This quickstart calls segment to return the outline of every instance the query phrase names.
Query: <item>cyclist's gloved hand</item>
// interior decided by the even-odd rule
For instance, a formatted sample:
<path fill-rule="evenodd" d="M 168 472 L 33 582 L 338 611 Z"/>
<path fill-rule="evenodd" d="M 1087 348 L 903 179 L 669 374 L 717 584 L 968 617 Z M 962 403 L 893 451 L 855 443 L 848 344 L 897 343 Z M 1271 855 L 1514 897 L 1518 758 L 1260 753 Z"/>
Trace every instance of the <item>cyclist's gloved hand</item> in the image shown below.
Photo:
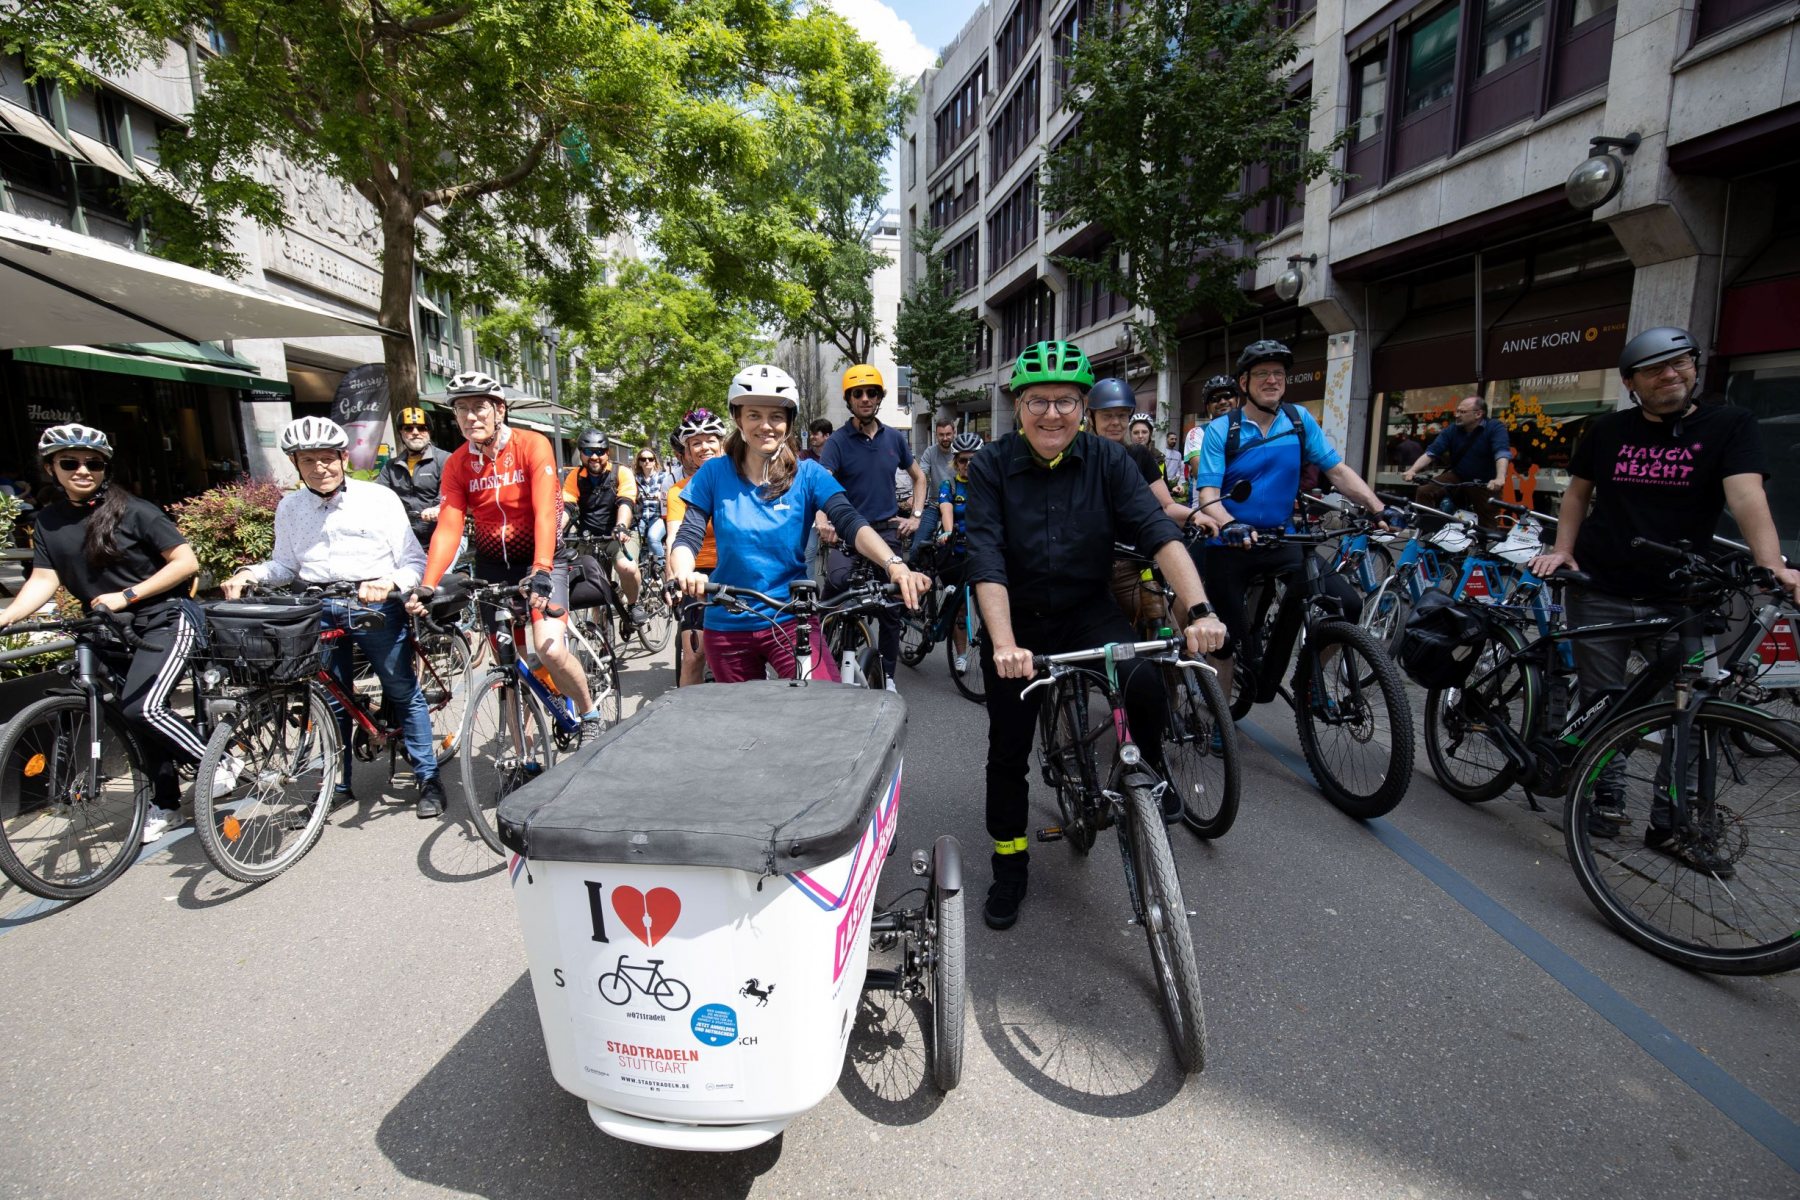
<path fill-rule="evenodd" d="M 1221 536 L 1226 544 L 1236 546 L 1246 546 L 1251 544 L 1254 538 L 1254 528 L 1246 522 L 1238 521 L 1233 521 L 1224 526 L 1221 532 Z"/>
<path fill-rule="evenodd" d="M 1407 528 L 1409 523 L 1408 514 L 1402 509 L 1397 506 L 1386 506 L 1380 513 L 1374 515 L 1376 520 L 1385 523 L 1389 529 L 1398 530 Z"/>
<path fill-rule="evenodd" d="M 529 594 L 535 597 L 542 597 L 547 598 L 552 595 L 553 589 L 552 579 L 548 572 L 538 571 L 532 574 L 527 581 Z"/>

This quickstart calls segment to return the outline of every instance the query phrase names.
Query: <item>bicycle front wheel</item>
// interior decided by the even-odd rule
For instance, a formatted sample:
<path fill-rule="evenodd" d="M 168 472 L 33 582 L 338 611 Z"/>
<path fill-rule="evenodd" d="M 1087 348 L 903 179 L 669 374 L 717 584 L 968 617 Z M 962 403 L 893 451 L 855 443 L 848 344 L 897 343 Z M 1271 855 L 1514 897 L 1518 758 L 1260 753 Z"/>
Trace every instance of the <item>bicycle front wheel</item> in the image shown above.
<path fill-rule="evenodd" d="M 965 633 L 968 647 L 965 671 L 956 671 L 955 637 L 948 637 L 945 642 L 947 661 L 952 679 L 959 692 L 966 698 L 977 703 L 986 703 L 985 678 L 981 665 L 983 648 L 986 638 L 979 611 L 979 607 L 971 590 L 965 587 L 958 602 L 959 608 L 954 620 L 961 625 Z"/>
<path fill-rule="evenodd" d="M 1327 621 L 1312 631 L 1301 651 L 1293 681 L 1296 721 L 1301 750 L 1324 796 L 1349 816 L 1365 820 L 1386 814 L 1399 804 L 1410 784 L 1414 760 L 1414 731 L 1401 674 L 1386 652 L 1366 630 L 1342 621 Z"/>
<path fill-rule="evenodd" d="M 1240 794 L 1239 769 L 1235 731 L 1220 683 L 1212 670 L 1182 669 L 1166 663 L 1162 668 L 1168 695 L 1169 725 L 1165 736 L 1164 761 L 1169 784 L 1181 799 L 1183 823 L 1198 836 L 1209 839 L 1220 837 L 1230 829 L 1238 813 Z"/>
<path fill-rule="evenodd" d="M 265 690 L 247 697 L 243 707 L 219 721 L 197 768 L 194 798 L 196 831 L 204 852 L 219 872 L 240 883 L 262 883 L 286 871 L 307 854 L 322 834 L 338 780 L 341 760 L 338 731 L 328 696 L 315 684 L 299 684 Z M 227 790 L 215 788 L 227 778 L 236 780 Z"/>
<path fill-rule="evenodd" d="M 435 754 L 440 765 L 454 757 L 467 705 L 470 688 L 475 676 L 467 641 L 457 631 L 440 634 L 426 632 L 415 641 L 415 670 L 430 713 Z"/>
<path fill-rule="evenodd" d="M 1565 839 L 1571 863 L 1585 892 L 1615 930 L 1663 959 L 1694 969 L 1728 975 L 1766 975 L 1800 966 L 1800 884 L 1792 868 L 1800 855 L 1800 731 L 1749 708 L 1711 700 L 1693 717 L 1688 768 L 1678 773 L 1672 762 L 1677 714 L 1673 703 L 1656 704 L 1622 716 L 1590 740 L 1579 761 L 1565 806 Z M 1594 812 L 1597 784 L 1605 775 L 1612 795 L 1623 795 L 1623 822 Z M 1739 750 L 1740 736 L 1771 752 L 1755 757 Z M 1685 794 L 1685 821 L 1669 797 Z"/>
<path fill-rule="evenodd" d="M 960 1083 L 964 1062 L 965 986 L 965 920 L 963 892 L 947 893 L 934 876 L 928 890 L 928 913 L 935 927 L 930 973 L 932 1040 L 930 1065 L 934 1081 L 941 1091 L 949 1092 Z"/>
<path fill-rule="evenodd" d="M 616 659 L 607 652 L 604 635 L 599 626 L 584 622 L 578 629 L 581 636 L 569 638 L 569 645 L 586 678 L 592 701 L 601 714 L 603 728 L 610 728 L 619 722 L 622 712 L 622 696 L 619 670 Z"/>
<path fill-rule="evenodd" d="M 478 682 L 473 692 L 458 745 L 465 806 L 477 834 L 496 854 L 504 851 L 497 832 L 496 810 L 504 797 L 555 764 L 556 750 L 547 717 L 537 699 L 507 670 L 495 669 Z"/>
<path fill-rule="evenodd" d="M 1467 803 L 1487 802 L 1503 794 L 1515 781 L 1515 773 L 1506 756 L 1496 727 L 1503 725 L 1521 735 L 1529 726 L 1533 706 L 1542 693 L 1538 667 L 1515 659 L 1502 670 L 1494 670 L 1500 650 L 1513 651 L 1524 645 L 1518 632 L 1503 627 L 1496 630 L 1497 640 L 1486 645 L 1470 677 L 1473 687 L 1428 689 L 1424 713 L 1424 740 L 1428 761 L 1437 780 L 1453 796 Z"/>
<path fill-rule="evenodd" d="M 95 894 L 123 873 L 133 863 L 147 815 L 150 785 L 129 734 L 116 717 L 102 709 L 101 730 L 92 729 L 85 695 L 48 696 L 23 709 L 0 732 L 0 871 L 26 892 L 48 899 L 69 901 Z M 96 771 L 91 752 L 96 741 L 101 747 Z"/>
<path fill-rule="evenodd" d="M 928 591 L 922 596 L 918 610 L 905 612 L 902 617 L 902 627 L 899 648 L 899 661 L 908 667 L 916 669 L 922 662 L 932 647 L 931 630 L 935 626 L 938 615 L 938 594 L 934 589 Z"/>
<path fill-rule="evenodd" d="M 646 613 L 646 621 L 635 629 L 634 635 L 638 643 L 648 656 L 658 654 L 668 645 L 675 627 L 674 615 L 660 595 L 660 590 L 653 594 L 647 587 L 640 596 L 640 603 Z"/>
<path fill-rule="evenodd" d="M 1185 902 L 1158 800 L 1153 795 L 1154 780 L 1138 772 L 1123 778 L 1126 813 L 1119 833 L 1128 873 L 1134 879 L 1139 918 L 1147 937 L 1164 1017 L 1179 1064 L 1188 1074 L 1203 1070 L 1205 1062 L 1205 1022 L 1198 966 Z"/>

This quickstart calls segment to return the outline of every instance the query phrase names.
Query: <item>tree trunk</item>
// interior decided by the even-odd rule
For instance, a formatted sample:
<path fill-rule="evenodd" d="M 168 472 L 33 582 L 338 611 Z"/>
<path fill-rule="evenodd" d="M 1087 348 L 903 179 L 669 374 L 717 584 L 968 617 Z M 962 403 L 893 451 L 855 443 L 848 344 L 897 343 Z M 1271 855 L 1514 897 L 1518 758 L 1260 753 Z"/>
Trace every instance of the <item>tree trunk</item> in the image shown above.
<path fill-rule="evenodd" d="M 404 332 L 404 337 L 384 336 L 384 355 L 391 411 L 397 412 L 404 407 L 417 405 L 419 392 L 418 356 L 413 329 L 413 306 L 417 232 L 412 204 L 391 200 L 382 211 L 383 241 L 383 268 L 380 323 L 389 329 Z"/>

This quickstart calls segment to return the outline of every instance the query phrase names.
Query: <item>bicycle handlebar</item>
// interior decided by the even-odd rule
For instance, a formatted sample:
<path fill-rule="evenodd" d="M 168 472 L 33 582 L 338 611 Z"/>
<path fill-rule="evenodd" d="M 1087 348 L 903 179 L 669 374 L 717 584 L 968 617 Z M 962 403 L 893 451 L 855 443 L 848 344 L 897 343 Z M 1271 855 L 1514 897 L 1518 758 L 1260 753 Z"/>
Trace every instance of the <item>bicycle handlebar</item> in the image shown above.
<path fill-rule="evenodd" d="M 811 616 L 846 611 L 855 607 L 880 605 L 885 607 L 885 601 L 900 594 L 899 585 L 873 582 L 853 587 L 835 597 L 827 599 L 808 596 L 781 601 L 758 590 L 708 581 L 705 587 L 706 599 L 695 601 L 687 597 L 671 584 L 670 593 L 689 603 L 715 604 L 740 612 L 749 610 L 745 601 L 755 601 L 780 614 L 796 616 Z"/>
<path fill-rule="evenodd" d="M 26 622 L 16 622 L 0 629 L 0 634 L 6 635 L 51 632 L 70 635 L 78 637 L 83 634 L 101 634 L 116 638 L 127 648 L 132 650 L 145 649 L 160 651 L 166 646 L 145 642 L 121 615 L 101 607 L 80 618 L 56 618 Z M 32 654 L 47 652 L 44 648 L 30 647 Z"/>
<path fill-rule="evenodd" d="M 1216 672 L 1210 665 L 1197 659 L 1180 657 L 1186 641 L 1181 636 L 1139 642 L 1117 643 L 1085 650 L 1046 655 L 1032 655 L 1033 670 L 1045 673 L 1042 678 L 1033 681 L 1022 690 L 1021 697 L 1055 681 L 1055 667 L 1068 667 L 1080 663 L 1111 658 L 1115 662 L 1144 658 L 1171 661 L 1179 669 L 1197 669 Z"/>

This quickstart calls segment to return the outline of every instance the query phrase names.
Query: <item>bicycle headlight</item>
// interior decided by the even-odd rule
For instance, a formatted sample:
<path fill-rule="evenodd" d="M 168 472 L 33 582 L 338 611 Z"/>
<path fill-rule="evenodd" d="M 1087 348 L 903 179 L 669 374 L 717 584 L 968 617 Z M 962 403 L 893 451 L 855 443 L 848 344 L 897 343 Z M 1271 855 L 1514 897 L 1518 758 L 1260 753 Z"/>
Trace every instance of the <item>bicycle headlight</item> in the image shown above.
<path fill-rule="evenodd" d="M 209 689 L 217 688 L 223 680 L 223 674 L 221 670 L 215 667 L 209 667 L 202 672 L 202 679 L 205 686 Z"/>
<path fill-rule="evenodd" d="M 1128 766 L 1135 766 L 1140 764 L 1142 760 L 1141 750 L 1136 744 L 1128 742 L 1118 748 L 1121 762 Z"/>

